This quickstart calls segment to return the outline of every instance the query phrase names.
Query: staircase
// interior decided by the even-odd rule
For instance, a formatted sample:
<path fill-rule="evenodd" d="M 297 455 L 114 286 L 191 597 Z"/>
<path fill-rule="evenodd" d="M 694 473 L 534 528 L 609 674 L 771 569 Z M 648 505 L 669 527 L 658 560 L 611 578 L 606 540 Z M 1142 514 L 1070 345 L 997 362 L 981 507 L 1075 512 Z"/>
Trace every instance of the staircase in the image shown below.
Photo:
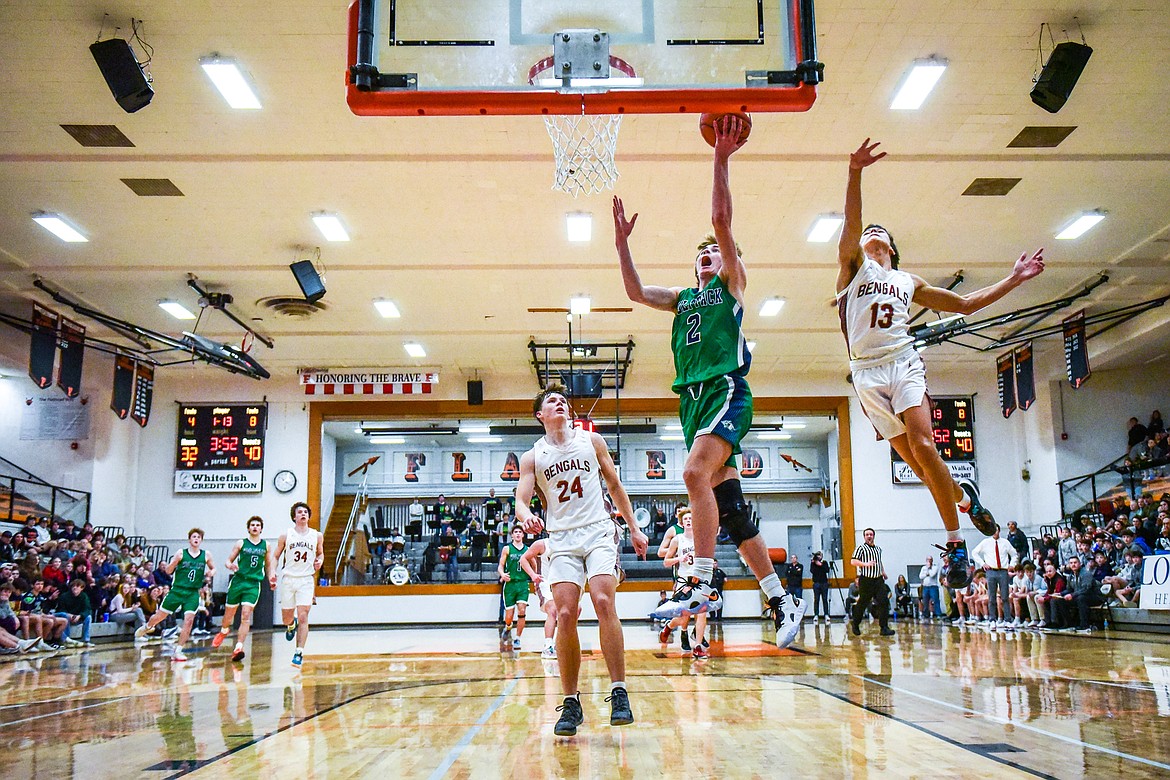
<path fill-rule="evenodd" d="M 329 578 L 332 583 L 336 579 L 335 564 L 338 552 L 356 497 L 355 495 L 336 495 L 331 513 L 324 534 L 323 542 L 325 557 L 320 576 Z"/>

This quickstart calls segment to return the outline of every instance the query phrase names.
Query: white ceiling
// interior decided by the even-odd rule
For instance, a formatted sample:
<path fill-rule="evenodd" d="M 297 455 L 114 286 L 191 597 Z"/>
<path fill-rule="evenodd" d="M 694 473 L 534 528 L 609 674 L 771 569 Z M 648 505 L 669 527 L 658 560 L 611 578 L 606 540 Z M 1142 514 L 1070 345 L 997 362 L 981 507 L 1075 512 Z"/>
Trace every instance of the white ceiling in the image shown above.
<path fill-rule="evenodd" d="M 0 67 L 0 308 L 26 315 L 35 275 L 94 307 L 164 332 L 187 329 L 155 307 L 165 297 L 195 305 L 185 274 L 235 296 L 234 311 L 273 338 L 277 347 L 252 352 L 274 375 L 288 377 L 296 367 L 428 366 L 453 374 L 531 376 L 527 340 L 563 340 L 564 315 L 527 313 L 527 308 L 566 306 L 571 294 L 590 294 L 595 306 L 627 306 L 613 252 L 609 196 L 575 199 L 549 189 L 553 172 L 551 144 L 538 117 L 357 118 L 344 105 L 345 2 L 316 0 L 156 3 L 28 0 L 0 5 L 5 51 Z M 803 240 L 816 215 L 842 208 L 847 156 L 866 136 L 880 140 L 890 156 L 865 173 L 865 217 L 891 227 L 908 268 L 940 284 L 962 268 L 967 291 L 1001 278 L 1020 252 L 1046 246 L 1049 271 L 993 310 L 998 312 L 1067 294 L 1106 271 L 1112 279 L 1090 297 L 1090 312 L 1170 293 L 1170 139 L 1165 132 L 1170 85 L 1170 4 L 1163 0 L 1015 0 L 817 0 L 818 43 L 827 78 L 808 114 L 755 115 L 752 141 L 731 160 L 736 232 L 751 274 L 744 328 L 758 342 L 754 370 L 842 374 L 847 366 L 831 298 L 836 248 Z M 695 242 L 708 230 L 711 162 L 692 115 L 628 116 L 618 143 L 619 193 L 640 217 L 631 245 L 645 281 L 670 285 L 687 283 Z M 88 51 L 106 11 L 125 29 L 130 16 L 145 18 L 157 94 L 150 107 L 128 116 L 114 103 Z M 1052 116 L 1029 101 L 1040 22 L 1075 31 L 1075 14 L 1094 53 L 1068 105 Z M 668 376 L 670 317 L 648 310 L 591 314 L 575 336 L 603 342 L 635 337 L 638 376 Z M 255 305 L 264 296 L 298 294 L 287 264 L 320 244 L 326 273 L 328 310 L 307 320 L 282 318 Z M 197 59 L 213 52 L 235 57 L 249 69 L 265 107 L 259 112 L 231 111 L 203 77 Z M 911 59 L 937 54 L 951 65 L 922 111 L 891 112 L 888 101 Z M 82 149 L 60 124 L 115 124 L 135 143 L 130 149 Z M 1057 149 L 1007 149 L 1007 144 L 1026 125 L 1078 127 Z M 37 209 L 66 214 L 91 241 L 64 245 L 29 220 Z M 1109 218 L 1078 242 L 1054 242 L 1053 234 L 1082 209 L 1107 209 Z M 316 209 L 341 213 L 354 236 L 348 244 L 323 244 L 308 217 Z M 120 178 L 171 178 L 185 197 L 138 198 Z M 584 247 L 566 242 L 563 215 L 580 209 L 594 214 L 594 240 Z M 1170 327 L 1159 327 L 1139 350 L 1102 358 L 1133 365 L 1167 351 Z M 961 197 L 975 177 L 1022 177 L 1007 197 Z M 931 352 L 942 363 L 990 367 L 991 356 L 943 346 Z M 240 329 L 215 312 L 199 332 L 235 344 Z M 780 318 L 758 318 L 759 301 L 778 294 L 789 301 Z M 383 321 L 370 304 L 377 296 L 396 300 L 403 318 Z M 404 339 L 422 342 L 429 357 L 410 360 L 401 349 Z M 1169 312 L 1144 314 L 1147 325 L 1168 322 Z"/>

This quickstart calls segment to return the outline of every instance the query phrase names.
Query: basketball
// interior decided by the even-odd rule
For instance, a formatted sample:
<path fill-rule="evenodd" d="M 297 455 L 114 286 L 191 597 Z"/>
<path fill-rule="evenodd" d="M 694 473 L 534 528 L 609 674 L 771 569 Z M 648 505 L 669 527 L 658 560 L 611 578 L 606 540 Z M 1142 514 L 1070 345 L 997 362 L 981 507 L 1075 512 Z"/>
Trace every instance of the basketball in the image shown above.
<path fill-rule="evenodd" d="M 785 548 L 768 548 L 768 552 L 770 560 L 773 564 L 784 564 L 787 560 L 787 553 Z"/>
<path fill-rule="evenodd" d="M 718 120 L 730 114 L 724 113 L 703 113 L 700 117 L 700 130 L 704 140 L 713 148 L 715 144 L 715 125 Z M 749 114 L 741 112 L 731 112 L 731 114 L 740 118 L 743 123 L 739 141 L 744 141 L 749 137 L 752 126 L 752 121 Z"/>

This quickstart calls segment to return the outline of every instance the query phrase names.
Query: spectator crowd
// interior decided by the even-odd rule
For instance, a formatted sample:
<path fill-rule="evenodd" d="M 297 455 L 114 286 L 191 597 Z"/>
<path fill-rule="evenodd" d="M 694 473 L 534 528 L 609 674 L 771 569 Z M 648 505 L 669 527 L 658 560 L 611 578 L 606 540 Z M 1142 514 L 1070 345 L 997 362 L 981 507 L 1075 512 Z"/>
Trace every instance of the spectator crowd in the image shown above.
<path fill-rule="evenodd" d="M 20 529 L 0 531 L 0 655 L 57 651 L 73 648 L 92 647 L 91 626 L 98 622 L 112 622 L 137 627 L 143 625 L 158 608 L 173 582 L 163 567 L 167 560 L 150 561 L 139 544 L 129 544 L 121 534 L 111 539 L 88 523 L 78 527 L 73 521 L 30 517 Z M 204 588 L 203 608 L 209 610 L 211 599 L 210 588 Z"/>

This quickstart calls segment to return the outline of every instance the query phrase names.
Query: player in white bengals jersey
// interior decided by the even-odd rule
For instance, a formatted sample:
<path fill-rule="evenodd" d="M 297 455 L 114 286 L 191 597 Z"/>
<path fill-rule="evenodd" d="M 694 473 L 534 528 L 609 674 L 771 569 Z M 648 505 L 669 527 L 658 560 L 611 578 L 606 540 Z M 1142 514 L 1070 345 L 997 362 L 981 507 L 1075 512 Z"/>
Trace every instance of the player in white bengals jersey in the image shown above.
<path fill-rule="evenodd" d="M 316 574 L 323 564 L 324 556 L 322 533 L 308 526 L 312 511 L 308 505 L 302 502 L 296 502 L 289 511 L 295 524 L 279 537 L 273 555 L 274 559 L 280 561 L 283 553 L 281 588 L 281 600 L 282 618 L 286 627 L 285 638 L 290 641 L 295 637 L 297 641 L 291 665 L 298 668 L 302 665 L 303 653 L 308 633 L 308 617 L 314 598 Z M 275 572 L 270 578 L 270 584 L 275 588 L 276 578 Z"/>
<path fill-rule="evenodd" d="M 587 583 L 599 624 L 600 644 L 611 679 L 611 726 L 634 722 L 625 685 L 624 639 L 614 603 L 619 529 L 607 511 L 601 485 L 602 478 L 622 519 L 634 517 L 629 497 L 621 483 L 604 439 L 598 434 L 570 426 L 572 412 L 563 387 L 554 383 L 536 396 L 533 406 L 534 415 L 542 424 L 546 434 L 521 458 L 516 507 L 517 518 L 528 532 L 535 533 L 548 526 L 549 565 L 544 577 L 550 582 L 557 615 L 556 651 L 564 698 L 554 733 L 560 736 L 572 736 L 584 719 L 578 687 L 581 657 L 577 628 L 578 600 Z M 630 540 L 639 556 L 645 556 L 649 539 L 635 526 L 629 526 Z M 544 523 L 528 509 L 534 490 L 539 492 L 547 514 Z"/>
<path fill-rule="evenodd" d="M 839 243 L 839 267 L 836 283 L 838 309 L 847 345 L 854 388 L 866 414 L 881 438 L 887 439 L 900 456 L 929 488 L 947 532 L 946 554 L 949 558 L 949 586 L 958 588 L 967 585 L 968 554 L 959 529 L 957 508 L 968 512 L 975 527 L 987 536 L 995 531 L 994 517 L 980 503 L 977 489 L 970 480 L 955 481 L 934 443 L 923 361 L 914 348 L 909 329 L 909 309 L 911 302 L 936 311 L 971 314 L 994 302 L 1044 270 L 1043 249 L 1020 256 L 1007 278 L 964 296 L 926 283 L 921 277 L 899 270 L 899 254 L 889 231 L 877 224 L 862 228 L 861 171 L 887 154 L 874 152 L 878 144 L 867 139 L 850 157 L 844 221 Z"/>

